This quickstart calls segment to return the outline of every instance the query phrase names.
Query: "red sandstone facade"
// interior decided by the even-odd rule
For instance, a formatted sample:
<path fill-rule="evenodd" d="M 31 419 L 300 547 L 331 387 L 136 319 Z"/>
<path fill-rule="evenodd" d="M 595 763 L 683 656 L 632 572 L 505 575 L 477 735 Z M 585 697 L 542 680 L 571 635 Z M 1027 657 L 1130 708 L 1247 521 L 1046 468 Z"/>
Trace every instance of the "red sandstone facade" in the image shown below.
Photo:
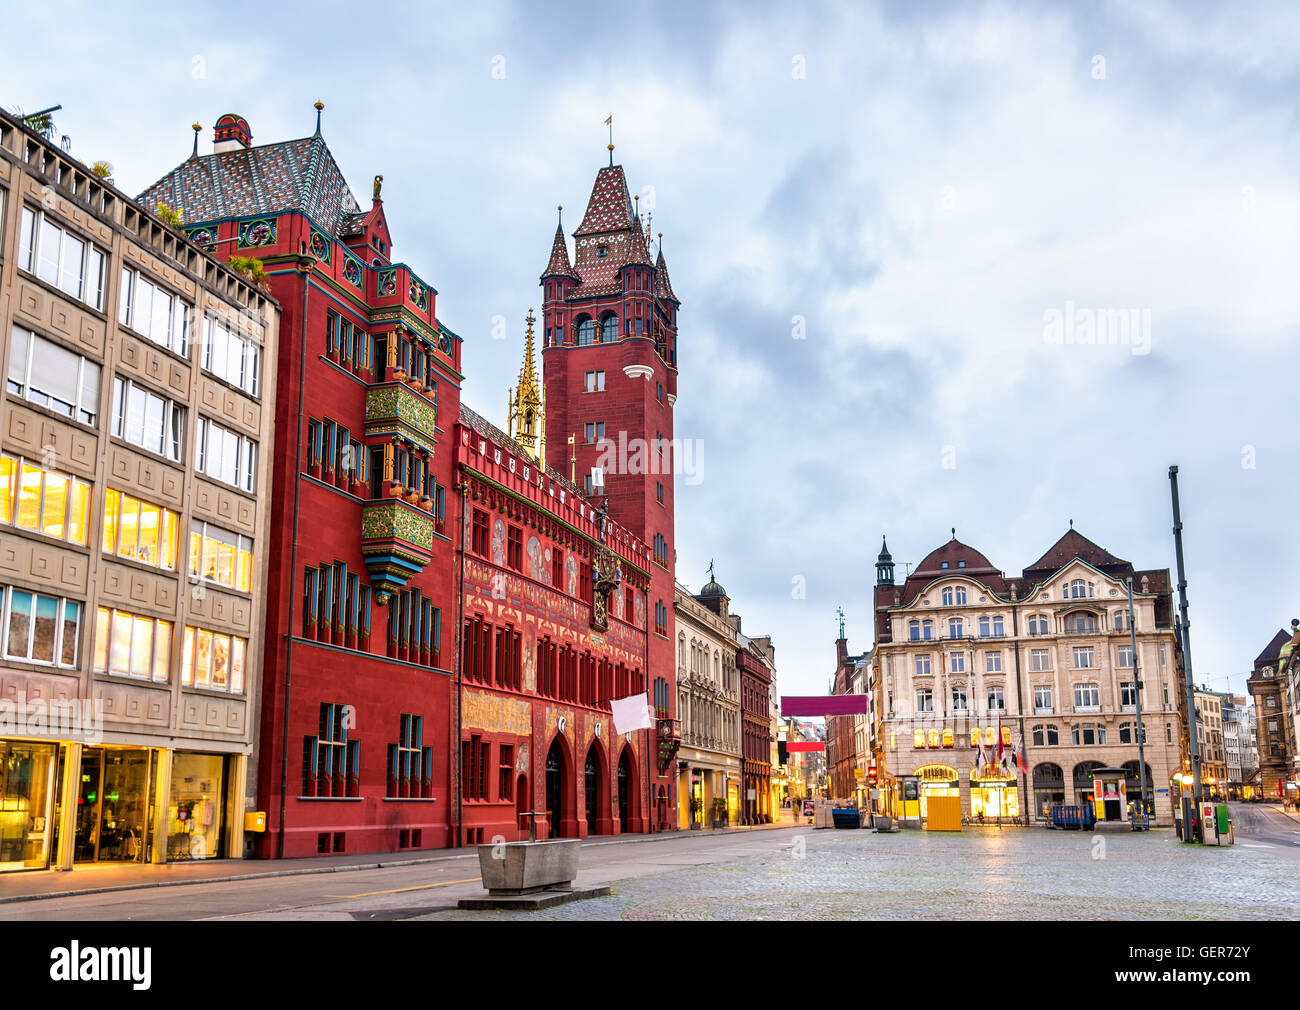
<path fill-rule="evenodd" d="M 599 419 L 637 438 L 672 438 L 676 304 L 662 259 L 650 264 L 639 225 L 628 215 L 603 218 L 610 168 L 599 175 L 586 228 L 622 226 L 625 248 L 640 247 L 614 275 L 627 289 L 571 269 L 546 300 L 558 334 L 544 356 L 553 468 L 542 468 L 504 434 L 461 406 L 461 340 L 436 318 L 436 290 L 393 256 L 378 176 L 368 210 L 358 204 L 320 134 L 253 148 L 251 128 L 240 116 L 222 116 L 212 155 L 193 156 L 145 191 L 141 202 L 182 208 L 187 236 L 219 257 L 256 257 L 264 263 L 268 289 L 282 305 L 274 465 L 268 562 L 266 643 L 255 805 L 267 814 L 267 830 L 249 848 L 261 858 L 432 848 L 527 836 L 529 811 L 539 812 L 538 837 L 651 830 L 672 824 L 675 674 L 670 622 L 673 580 L 671 449 L 660 473 L 609 476 L 604 540 L 595 504 L 573 486 L 563 431 L 584 421 L 584 369 L 606 371 Z M 648 690 L 662 703 L 657 729 L 617 736 L 610 717 L 610 699 Z M 578 348 L 558 337 L 582 312 L 626 317 L 628 333 L 613 345 Z M 595 446 L 576 445 L 589 474 Z M 592 561 L 608 562 L 593 588 Z"/>
<path fill-rule="evenodd" d="M 462 409 L 455 456 L 465 497 L 463 529 L 462 679 L 454 705 L 461 744 L 461 804 L 466 843 L 528 837 L 529 811 L 537 812 L 537 837 L 578 837 L 646 830 L 648 731 L 619 734 L 611 719 L 610 700 L 646 691 L 647 632 L 645 594 L 650 582 L 645 546 L 615 522 L 604 520 L 570 482 L 531 459 L 520 447 L 467 408 Z"/>
<path fill-rule="evenodd" d="M 623 168 L 612 164 L 598 172 L 582 221 L 574 234 L 575 254 L 571 263 L 562 226 L 557 226 L 549 261 L 540 279 L 544 291 L 543 348 L 548 464 L 596 495 L 601 485 L 589 482 L 599 467 L 610 516 L 651 548 L 650 581 L 647 597 L 648 679 L 658 720 L 656 753 L 651 772 L 652 817 L 655 829 L 677 828 L 676 755 L 680 740 L 676 708 L 676 668 L 672 610 L 675 582 L 673 474 L 675 463 L 673 408 L 677 390 L 676 342 L 678 301 L 672 289 L 662 251 L 651 261 L 645 228 L 630 200 Z"/>

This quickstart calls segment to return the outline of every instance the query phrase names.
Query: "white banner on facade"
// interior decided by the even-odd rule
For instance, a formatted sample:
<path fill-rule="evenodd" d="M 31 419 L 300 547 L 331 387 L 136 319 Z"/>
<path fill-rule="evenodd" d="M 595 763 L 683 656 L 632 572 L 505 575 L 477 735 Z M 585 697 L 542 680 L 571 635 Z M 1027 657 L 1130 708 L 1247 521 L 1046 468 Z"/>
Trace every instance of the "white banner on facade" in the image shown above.
<path fill-rule="evenodd" d="M 611 710 L 615 731 L 619 736 L 638 729 L 651 729 L 654 725 L 654 715 L 646 694 L 639 694 L 611 700 Z"/>

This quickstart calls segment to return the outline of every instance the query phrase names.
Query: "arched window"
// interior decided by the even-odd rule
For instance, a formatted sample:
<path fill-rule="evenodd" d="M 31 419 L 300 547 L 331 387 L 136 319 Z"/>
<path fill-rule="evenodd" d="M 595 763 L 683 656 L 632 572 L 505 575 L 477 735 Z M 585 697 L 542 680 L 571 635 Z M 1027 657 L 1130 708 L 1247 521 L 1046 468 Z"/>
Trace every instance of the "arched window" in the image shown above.
<path fill-rule="evenodd" d="M 578 346 L 585 346 L 595 343 L 596 333 L 596 324 L 592 318 L 584 315 L 579 317 L 575 322 L 576 328 L 576 342 Z"/>
<path fill-rule="evenodd" d="M 949 606 L 953 605 L 954 599 L 954 593 L 952 587 L 947 587 L 942 590 L 942 605 Z"/>
<path fill-rule="evenodd" d="M 1093 632 L 1097 630 L 1095 615 L 1091 613 L 1081 611 L 1069 614 L 1066 619 L 1067 630 L 1072 633 Z"/>
<path fill-rule="evenodd" d="M 617 316 L 612 312 L 602 316 L 600 342 L 615 342 L 618 338 L 618 332 L 617 328 L 618 324 Z"/>

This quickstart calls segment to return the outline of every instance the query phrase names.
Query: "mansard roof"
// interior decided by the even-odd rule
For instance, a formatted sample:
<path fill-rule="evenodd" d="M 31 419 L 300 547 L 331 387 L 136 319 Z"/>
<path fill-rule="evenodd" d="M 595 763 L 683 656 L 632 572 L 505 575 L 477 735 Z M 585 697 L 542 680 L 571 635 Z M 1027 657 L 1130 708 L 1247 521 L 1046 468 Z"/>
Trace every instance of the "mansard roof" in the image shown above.
<path fill-rule="evenodd" d="M 928 554 L 906 580 L 901 589 L 901 600 L 904 605 L 911 604 L 928 584 L 941 577 L 958 575 L 967 576 L 984 585 L 999 596 L 1007 596 L 1007 585 L 1002 573 L 981 552 L 954 539 Z M 896 587 L 888 586 L 879 588 L 888 593 L 877 592 L 877 605 L 893 606 L 892 595 Z"/>
<path fill-rule="evenodd" d="M 305 213 L 315 225 L 338 237 L 349 233 L 356 225 L 356 215 L 363 212 L 320 133 L 311 137 L 191 157 L 145 189 L 137 199 L 148 208 L 163 202 L 174 208 L 183 208 L 185 223 L 295 211 Z"/>
<path fill-rule="evenodd" d="M 1023 577 L 1028 580 L 1037 580 L 1051 576 L 1077 558 L 1086 562 L 1106 574 L 1126 574 L 1132 571 L 1132 565 L 1127 561 L 1118 558 L 1086 538 L 1072 527 L 1036 561 L 1023 570 Z"/>
<path fill-rule="evenodd" d="M 1254 665 L 1256 669 L 1274 664 L 1278 658 L 1282 647 L 1291 641 L 1292 637 L 1286 630 L 1279 630 L 1264 649 L 1256 658 Z"/>

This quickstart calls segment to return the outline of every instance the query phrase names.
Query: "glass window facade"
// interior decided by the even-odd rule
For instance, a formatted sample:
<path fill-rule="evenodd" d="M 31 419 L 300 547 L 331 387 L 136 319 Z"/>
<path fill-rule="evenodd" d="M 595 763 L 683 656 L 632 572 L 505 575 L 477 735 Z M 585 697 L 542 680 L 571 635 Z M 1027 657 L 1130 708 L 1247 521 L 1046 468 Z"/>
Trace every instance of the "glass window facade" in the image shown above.
<path fill-rule="evenodd" d="M 58 746 L 52 743 L 30 743 L 22 741 L 0 741 L 0 871 L 20 869 L 41 869 L 48 865 L 54 832 L 54 799 Z"/>
<path fill-rule="evenodd" d="M 173 755 L 168 806 L 168 860 L 219 858 L 224 855 L 222 847 L 227 757 L 219 755 L 179 752 Z"/>

